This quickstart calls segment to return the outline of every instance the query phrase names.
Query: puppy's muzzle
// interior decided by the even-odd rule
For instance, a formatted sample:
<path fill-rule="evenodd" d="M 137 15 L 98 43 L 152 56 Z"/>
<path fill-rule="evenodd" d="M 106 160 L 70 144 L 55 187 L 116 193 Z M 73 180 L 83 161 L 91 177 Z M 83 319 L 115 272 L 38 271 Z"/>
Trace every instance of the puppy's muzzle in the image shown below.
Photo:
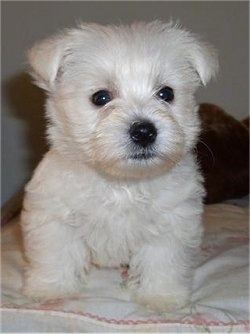
<path fill-rule="evenodd" d="M 129 130 L 129 135 L 131 140 L 133 144 L 133 152 L 134 152 L 130 157 L 131 159 L 136 160 L 144 160 L 153 159 L 155 156 L 155 151 L 153 147 L 154 142 L 155 143 L 157 136 L 157 130 L 154 124 L 151 122 L 147 120 L 140 120 L 142 121 L 137 121 L 133 122 Z"/>
<path fill-rule="evenodd" d="M 148 121 L 137 121 L 132 124 L 129 130 L 129 134 L 134 144 L 135 144 L 141 148 L 146 148 L 153 144 L 155 141 L 157 136 L 157 132 L 156 128 L 152 122 Z"/>

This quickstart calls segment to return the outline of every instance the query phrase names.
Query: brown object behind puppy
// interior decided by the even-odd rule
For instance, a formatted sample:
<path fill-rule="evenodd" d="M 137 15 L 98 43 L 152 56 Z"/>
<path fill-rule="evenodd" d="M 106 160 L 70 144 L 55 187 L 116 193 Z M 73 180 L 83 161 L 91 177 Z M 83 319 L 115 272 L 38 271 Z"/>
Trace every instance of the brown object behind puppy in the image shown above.
<path fill-rule="evenodd" d="M 242 123 L 226 113 L 223 109 L 213 104 L 204 103 L 200 105 L 199 112 L 202 123 L 202 132 L 197 147 L 198 159 L 205 178 L 205 186 L 207 194 L 205 201 L 207 204 L 247 195 L 249 192 L 249 129 L 243 124 L 246 124 L 246 120 Z"/>

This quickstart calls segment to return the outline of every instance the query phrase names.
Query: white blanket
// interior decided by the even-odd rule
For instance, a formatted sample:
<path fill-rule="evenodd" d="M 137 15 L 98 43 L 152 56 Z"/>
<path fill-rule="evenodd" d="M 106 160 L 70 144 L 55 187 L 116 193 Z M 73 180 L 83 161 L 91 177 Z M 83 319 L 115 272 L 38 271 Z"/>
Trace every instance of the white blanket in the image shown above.
<path fill-rule="evenodd" d="M 104 269 L 92 268 L 87 286 L 77 298 L 57 300 L 49 303 L 37 303 L 26 298 L 21 293 L 24 260 L 22 249 L 21 236 L 17 217 L 5 226 L 2 233 L 2 332 L 125 332 L 238 332 L 250 332 L 249 312 L 249 287 L 248 208 L 227 204 L 219 204 L 206 206 L 204 215 L 205 231 L 205 236 L 200 257 L 199 265 L 196 270 L 191 304 L 175 313 L 156 313 L 131 302 L 125 288 L 123 278 L 126 273 L 124 268 L 110 269 Z"/>

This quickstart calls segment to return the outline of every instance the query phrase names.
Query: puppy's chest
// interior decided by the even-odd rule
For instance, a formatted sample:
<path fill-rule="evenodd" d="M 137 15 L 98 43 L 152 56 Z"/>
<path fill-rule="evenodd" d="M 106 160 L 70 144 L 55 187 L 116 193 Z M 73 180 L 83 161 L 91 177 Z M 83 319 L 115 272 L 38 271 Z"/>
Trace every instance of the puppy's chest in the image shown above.
<path fill-rule="evenodd" d="M 78 232 L 90 249 L 93 262 L 100 265 L 111 266 L 116 266 L 124 263 L 128 263 L 130 257 L 142 243 L 148 239 L 152 239 L 161 233 L 162 225 L 159 220 L 159 214 L 155 207 L 155 200 L 147 189 L 135 188 L 130 189 L 126 187 L 117 188 L 108 187 L 101 189 L 97 196 L 96 191 L 90 192 L 85 196 L 83 204 L 79 213 L 78 220 L 80 218 Z"/>

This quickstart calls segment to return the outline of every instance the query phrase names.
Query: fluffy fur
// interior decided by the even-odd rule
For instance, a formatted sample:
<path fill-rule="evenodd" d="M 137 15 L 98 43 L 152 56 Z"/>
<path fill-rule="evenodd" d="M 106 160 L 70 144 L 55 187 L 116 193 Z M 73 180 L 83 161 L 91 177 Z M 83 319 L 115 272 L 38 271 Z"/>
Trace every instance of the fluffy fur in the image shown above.
<path fill-rule="evenodd" d="M 174 25 L 156 21 L 149 23 L 138 23 L 127 26 L 102 26 L 94 24 L 83 24 L 75 29 L 65 31 L 34 46 L 29 53 L 29 60 L 36 83 L 48 92 L 47 111 L 50 150 L 40 163 L 26 189 L 21 221 L 28 263 L 25 274 L 24 293 L 29 297 L 49 299 L 71 295 L 80 291 L 82 284 L 86 284 L 87 275 L 91 264 L 113 267 L 128 263 L 129 272 L 127 285 L 133 299 L 142 304 L 158 310 L 172 310 L 185 304 L 189 299 L 192 282 L 194 259 L 200 244 L 202 235 L 201 219 L 203 190 L 202 181 L 192 150 L 196 142 L 200 127 L 196 104 L 193 95 L 200 83 L 206 84 L 217 71 L 217 59 L 213 48 L 196 37 Z M 148 148 L 140 147 L 132 142 L 129 132 L 131 125 L 141 120 L 151 121 L 157 131 L 156 141 Z M 94 93 L 104 89 L 111 93 L 111 101 L 103 106 L 94 105 L 92 99 Z M 156 93 L 166 85 L 174 90 L 174 101 L 164 102 Z"/>

